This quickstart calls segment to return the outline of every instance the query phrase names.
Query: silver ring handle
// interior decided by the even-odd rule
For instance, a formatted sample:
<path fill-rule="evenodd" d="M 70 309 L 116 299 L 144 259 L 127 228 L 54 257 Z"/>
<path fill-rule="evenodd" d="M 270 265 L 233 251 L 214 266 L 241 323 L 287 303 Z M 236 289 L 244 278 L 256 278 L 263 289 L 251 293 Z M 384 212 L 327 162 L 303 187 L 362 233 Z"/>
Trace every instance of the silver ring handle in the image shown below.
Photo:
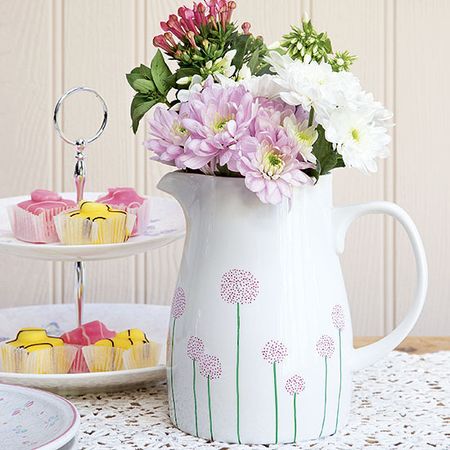
<path fill-rule="evenodd" d="M 103 132 L 106 126 L 108 118 L 108 109 L 105 101 L 99 93 L 91 88 L 82 86 L 73 88 L 64 93 L 59 99 L 55 107 L 53 119 L 55 128 L 58 135 L 67 143 L 78 147 L 80 146 L 84 146 L 96 140 Z M 100 102 L 103 109 L 103 120 L 97 132 L 92 137 L 88 138 L 83 138 L 73 141 L 66 137 L 62 131 L 59 125 L 58 120 L 58 114 L 61 107 L 65 99 L 76 92 L 86 92 L 94 94 Z"/>

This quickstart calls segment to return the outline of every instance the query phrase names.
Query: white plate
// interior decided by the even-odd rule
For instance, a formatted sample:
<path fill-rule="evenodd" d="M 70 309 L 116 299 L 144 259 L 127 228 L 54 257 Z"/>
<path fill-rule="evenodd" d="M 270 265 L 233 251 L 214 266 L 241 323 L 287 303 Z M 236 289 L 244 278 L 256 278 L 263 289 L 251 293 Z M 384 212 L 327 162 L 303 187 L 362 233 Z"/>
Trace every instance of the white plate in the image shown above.
<path fill-rule="evenodd" d="M 165 363 L 166 343 L 170 311 L 170 307 L 166 306 L 134 304 L 85 304 L 84 323 L 94 320 L 101 320 L 109 328 L 115 331 L 119 331 L 133 327 L 143 329 L 149 338 L 162 344 L 160 365 L 150 368 L 105 372 L 74 374 L 24 374 L 0 372 L 0 382 L 40 388 L 54 392 L 66 394 L 76 394 L 122 390 L 133 388 L 151 383 L 163 381 L 166 375 Z M 46 328 L 49 334 L 56 336 L 75 327 L 75 309 L 73 305 L 42 305 L 14 308 L 0 309 L 0 341 L 14 337 L 20 328 L 33 326 Z"/>
<path fill-rule="evenodd" d="M 7 254 L 35 259 L 67 261 L 81 261 L 118 258 L 132 255 L 149 250 L 159 248 L 183 237 L 185 232 L 185 221 L 180 205 L 174 200 L 169 198 L 155 197 L 150 197 L 150 220 L 146 233 L 143 235 L 130 238 L 127 242 L 118 244 L 88 245 L 63 245 L 58 243 L 50 244 L 35 244 L 23 242 L 15 239 L 11 231 L 7 211 L 7 207 L 28 199 L 30 196 L 23 196 L 0 199 L 0 251 Z M 85 199 L 90 200 L 97 199 L 100 193 L 85 193 Z M 62 193 L 64 198 L 74 199 L 74 193 Z"/>
<path fill-rule="evenodd" d="M 0 384 L 0 445 L 2 449 L 19 450 L 59 450 L 73 439 L 78 431 L 80 424 L 80 417 L 75 407 L 66 399 L 50 393 L 24 387 Z"/>

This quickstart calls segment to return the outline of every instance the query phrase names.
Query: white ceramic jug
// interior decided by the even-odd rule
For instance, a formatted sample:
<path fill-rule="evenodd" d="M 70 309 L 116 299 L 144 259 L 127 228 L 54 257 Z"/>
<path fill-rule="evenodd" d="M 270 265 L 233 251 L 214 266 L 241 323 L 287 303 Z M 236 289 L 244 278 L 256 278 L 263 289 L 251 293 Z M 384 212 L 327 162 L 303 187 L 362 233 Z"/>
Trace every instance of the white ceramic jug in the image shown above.
<path fill-rule="evenodd" d="M 330 175 L 321 177 L 317 185 L 296 188 L 292 199 L 275 206 L 264 204 L 246 188 L 242 178 L 229 178 L 174 172 L 165 176 L 159 183 L 160 189 L 173 195 L 180 203 L 186 216 L 187 236 L 172 308 L 167 360 L 170 415 L 174 424 L 183 431 L 203 438 L 234 443 L 285 443 L 318 438 L 336 433 L 347 421 L 350 407 L 353 372 L 379 359 L 397 346 L 413 327 L 421 311 L 426 296 L 427 268 L 423 245 L 414 223 L 400 207 L 386 201 L 336 208 L 332 206 L 332 179 Z M 346 292 L 338 256 L 343 250 L 346 231 L 353 220 L 363 214 L 387 213 L 400 221 L 410 238 L 416 259 L 418 280 L 414 302 L 408 314 L 395 330 L 377 343 L 355 350 L 352 343 L 352 328 Z"/>

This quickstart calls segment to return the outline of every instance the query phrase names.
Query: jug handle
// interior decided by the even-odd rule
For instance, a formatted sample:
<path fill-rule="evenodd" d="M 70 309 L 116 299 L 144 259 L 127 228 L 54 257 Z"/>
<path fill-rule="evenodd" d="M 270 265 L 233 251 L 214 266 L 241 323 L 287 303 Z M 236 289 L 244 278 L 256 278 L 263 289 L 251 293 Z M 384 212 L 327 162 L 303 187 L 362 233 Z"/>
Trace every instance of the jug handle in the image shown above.
<path fill-rule="evenodd" d="M 363 215 L 385 213 L 397 219 L 403 226 L 410 240 L 416 261 L 417 279 L 414 301 L 407 314 L 394 330 L 383 338 L 374 343 L 355 350 L 352 360 L 352 370 L 358 370 L 375 362 L 396 348 L 408 334 L 415 324 L 422 310 L 426 296 L 428 281 L 428 272 L 426 256 L 422 241 L 416 226 L 408 214 L 396 204 L 390 202 L 381 201 L 342 207 L 333 208 L 333 222 L 336 232 L 336 252 L 342 253 L 344 248 L 346 232 L 352 222 Z"/>

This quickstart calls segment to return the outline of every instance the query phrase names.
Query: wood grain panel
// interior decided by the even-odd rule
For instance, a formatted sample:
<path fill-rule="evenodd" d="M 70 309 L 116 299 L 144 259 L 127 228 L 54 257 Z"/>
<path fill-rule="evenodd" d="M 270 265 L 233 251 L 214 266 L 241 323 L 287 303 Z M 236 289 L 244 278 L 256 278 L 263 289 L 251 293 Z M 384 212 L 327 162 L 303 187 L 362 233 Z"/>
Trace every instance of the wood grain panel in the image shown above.
<path fill-rule="evenodd" d="M 446 109 L 450 99 L 450 86 L 448 80 L 448 44 L 450 37 L 448 22 L 450 15 L 450 3 L 442 1 L 399 0 L 396 9 L 396 91 L 397 113 L 396 117 L 397 157 L 396 199 L 411 215 L 422 235 L 429 262 L 430 282 L 427 302 L 423 313 L 414 331 L 415 334 L 450 334 L 450 289 L 448 263 L 450 252 L 450 239 L 449 230 L 450 216 L 448 167 L 450 163 L 450 150 L 447 137 L 448 119 Z M 397 321 L 401 320 L 412 300 L 414 275 L 414 264 L 412 254 L 404 232 L 400 228 L 397 232 L 396 262 L 397 270 Z"/>
<path fill-rule="evenodd" d="M 0 171 L 1 175 L 0 196 L 7 196 L 27 194 L 36 187 L 52 188 L 52 79 L 52 3 L 44 0 L 18 2 L 11 0 L 1 0 L 0 6 L 0 140 L 2 147 L 0 154 Z M 0 306 L 22 304 L 48 303 L 52 298 L 52 264 L 47 262 L 31 261 L 20 258 L 1 256 L 0 261 L 0 285 L 2 292 L 0 299 Z"/>
<path fill-rule="evenodd" d="M 336 51 L 347 49 L 358 56 L 352 71 L 359 77 L 364 88 L 374 94 L 377 99 L 384 100 L 385 71 L 384 46 L 384 3 L 367 0 L 343 0 L 338 2 L 330 0 L 311 0 L 310 12 L 313 22 L 318 30 L 327 30 Z M 348 233 L 345 252 L 342 258 L 344 277 L 346 282 L 354 323 L 355 334 L 382 334 L 384 330 L 384 310 L 393 306 L 384 304 L 384 218 L 380 216 L 363 217 L 352 226 Z M 384 176 L 388 175 L 380 163 L 378 173 L 371 175 L 364 175 L 352 169 L 339 169 L 334 173 L 334 196 L 336 205 L 360 203 L 384 198 Z"/>

